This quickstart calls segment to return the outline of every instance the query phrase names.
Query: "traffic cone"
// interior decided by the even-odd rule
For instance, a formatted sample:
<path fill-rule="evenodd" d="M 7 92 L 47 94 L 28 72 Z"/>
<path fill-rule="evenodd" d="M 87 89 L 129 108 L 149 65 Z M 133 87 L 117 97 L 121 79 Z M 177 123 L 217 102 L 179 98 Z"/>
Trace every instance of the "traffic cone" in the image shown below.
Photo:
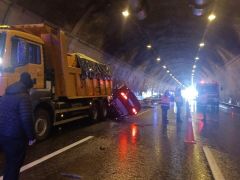
<path fill-rule="evenodd" d="M 187 143 L 191 144 L 195 144 L 194 135 L 192 123 L 192 119 L 190 118 L 189 117 L 187 124 L 188 122 L 187 126 L 187 130 L 185 134 L 185 137 L 184 142 Z"/>

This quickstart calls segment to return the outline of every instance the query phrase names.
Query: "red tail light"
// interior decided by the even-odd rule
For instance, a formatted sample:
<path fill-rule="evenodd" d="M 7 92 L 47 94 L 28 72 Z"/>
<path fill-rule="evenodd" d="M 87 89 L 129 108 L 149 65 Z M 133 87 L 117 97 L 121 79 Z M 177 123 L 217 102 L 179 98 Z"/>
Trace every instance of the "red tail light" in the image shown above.
<path fill-rule="evenodd" d="M 121 92 L 122 97 L 124 97 L 124 99 L 128 100 L 126 99 L 128 99 L 125 93 L 123 92 Z"/>
<path fill-rule="evenodd" d="M 137 112 L 135 108 L 132 108 L 132 112 L 135 114 L 137 114 Z"/>

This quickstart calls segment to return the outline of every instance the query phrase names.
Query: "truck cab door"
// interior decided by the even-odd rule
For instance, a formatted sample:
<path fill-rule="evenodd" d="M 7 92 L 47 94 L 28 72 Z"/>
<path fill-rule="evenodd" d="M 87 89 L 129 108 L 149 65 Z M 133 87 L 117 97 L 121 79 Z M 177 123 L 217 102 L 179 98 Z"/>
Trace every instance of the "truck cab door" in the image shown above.
<path fill-rule="evenodd" d="M 11 59 L 11 65 L 13 66 L 16 77 L 17 76 L 23 72 L 27 72 L 31 74 L 32 79 L 34 79 L 36 83 L 33 88 L 44 88 L 44 72 L 43 55 L 42 50 L 43 52 L 42 44 L 34 42 L 32 42 L 28 40 L 17 37 L 12 37 Z"/>

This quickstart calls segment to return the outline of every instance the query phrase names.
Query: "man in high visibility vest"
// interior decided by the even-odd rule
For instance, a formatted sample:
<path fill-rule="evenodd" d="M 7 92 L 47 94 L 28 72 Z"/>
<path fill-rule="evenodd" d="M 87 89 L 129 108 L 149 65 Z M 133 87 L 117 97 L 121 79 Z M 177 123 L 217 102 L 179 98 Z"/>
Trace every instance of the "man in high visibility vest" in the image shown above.
<path fill-rule="evenodd" d="M 169 95 L 170 95 L 168 90 L 167 89 L 161 99 L 161 103 L 162 115 L 162 123 L 166 125 L 168 122 L 168 118 L 167 118 L 169 107 L 170 109 L 170 100 Z"/>

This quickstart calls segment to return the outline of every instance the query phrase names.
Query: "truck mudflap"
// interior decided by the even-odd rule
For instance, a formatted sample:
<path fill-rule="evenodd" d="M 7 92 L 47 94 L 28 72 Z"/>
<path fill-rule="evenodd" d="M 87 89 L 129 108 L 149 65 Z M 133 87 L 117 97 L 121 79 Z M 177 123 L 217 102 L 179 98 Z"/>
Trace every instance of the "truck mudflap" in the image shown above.
<path fill-rule="evenodd" d="M 113 93 L 113 98 L 111 103 L 111 107 L 114 111 L 116 116 L 124 116 L 135 115 L 141 110 L 141 106 L 140 103 L 137 98 L 134 94 L 128 87 L 124 85 L 119 88 L 115 89 Z"/>

